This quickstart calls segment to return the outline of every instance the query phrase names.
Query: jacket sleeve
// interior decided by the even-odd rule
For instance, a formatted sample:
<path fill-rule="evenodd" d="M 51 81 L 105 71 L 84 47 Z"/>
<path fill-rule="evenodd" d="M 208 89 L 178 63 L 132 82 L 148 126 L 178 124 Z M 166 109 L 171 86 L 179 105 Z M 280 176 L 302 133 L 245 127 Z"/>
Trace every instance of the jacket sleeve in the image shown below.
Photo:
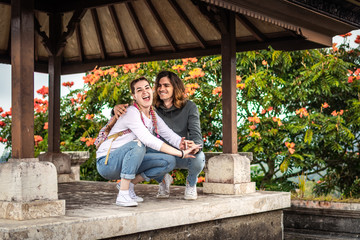
<path fill-rule="evenodd" d="M 189 135 L 189 140 L 192 140 L 197 144 L 203 145 L 203 139 L 202 139 L 200 123 L 199 112 L 197 107 L 194 102 L 190 102 L 187 104 L 191 104 L 189 109 L 188 122 L 187 126 Z"/>

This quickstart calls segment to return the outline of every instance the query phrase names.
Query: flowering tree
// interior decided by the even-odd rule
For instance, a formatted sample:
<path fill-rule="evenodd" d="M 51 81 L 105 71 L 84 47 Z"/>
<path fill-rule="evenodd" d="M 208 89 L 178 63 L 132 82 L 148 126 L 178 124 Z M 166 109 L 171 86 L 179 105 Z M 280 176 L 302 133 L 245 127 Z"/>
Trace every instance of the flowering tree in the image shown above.
<path fill-rule="evenodd" d="M 237 73 L 238 151 L 243 152 L 253 152 L 257 170 L 253 178 L 259 188 L 272 188 L 280 183 L 281 189 L 294 187 L 285 180 L 290 177 L 297 176 L 303 172 L 308 174 L 328 171 L 317 188 L 317 192 L 323 193 L 336 187 L 346 195 L 360 194 L 358 175 L 360 175 L 359 142 L 359 126 L 360 122 L 359 97 L 360 77 L 359 48 L 350 49 L 347 41 L 339 46 L 335 45 L 330 49 L 287 52 L 277 51 L 273 49 L 247 52 L 237 54 Z M 153 81 L 160 70 L 171 70 L 177 73 L 184 82 L 187 97 L 196 103 L 199 108 L 205 151 L 222 151 L 222 120 L 221 57 L 216 56 L 120 65 L 93 69 L 83 79 L 85 84 L 83 89 L 73 91 L 62 99 L 61 108 L 61 150 L 90 150 L 91 158 L 82 168 L 82 178 L 91 179 L 102 179 L 96 174 L 94 140 L 98 132 L 109 116 L 103 116 L 102 111 L 105 107 L 112 108 L 118 103 L 131 103 L 129 82 L 142 75 Z M 36 152 L 46 151 L 47 137 L 47 88 L 41 88 L 38 93 L 43 97 L 35 99 L 35 142 Z M 10 130 L 11 116 L 4 113 L 0 122 L 2 140 L 10 146 Z M 181 172 L 176 172 L 177 179 L 183 181 Z M 63 83 L 64 87 L 71 87 L 73 83 Z M 360 36 L 354 41 L 360 45 Z M 343 36 L 345 41 L 349 34 Z"/>

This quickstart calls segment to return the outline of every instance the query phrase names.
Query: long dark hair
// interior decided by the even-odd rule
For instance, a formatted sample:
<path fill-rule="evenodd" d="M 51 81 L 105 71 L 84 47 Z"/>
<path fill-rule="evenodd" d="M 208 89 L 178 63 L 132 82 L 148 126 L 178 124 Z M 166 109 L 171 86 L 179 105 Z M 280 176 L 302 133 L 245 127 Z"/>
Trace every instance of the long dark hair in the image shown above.
<path fill-rule="evenodd" d="M 170 82 L 174 89 L 173 98 L 173 102 L 174 106 L 178 108 L 182 108 L 185 104 L 186 103 L 187 99 L 185 95 L 185 88 L 184 84 L 180 78 L 174 73 L 170 71 L 161 71 L 157 76 L 155 82 L 154 103 L 155 106 L 158 107 L 163 103 L 158 94 L 157 91 L 159 84 L 160 79 L 164 77 L 168 77 L 170 81 Z"/>

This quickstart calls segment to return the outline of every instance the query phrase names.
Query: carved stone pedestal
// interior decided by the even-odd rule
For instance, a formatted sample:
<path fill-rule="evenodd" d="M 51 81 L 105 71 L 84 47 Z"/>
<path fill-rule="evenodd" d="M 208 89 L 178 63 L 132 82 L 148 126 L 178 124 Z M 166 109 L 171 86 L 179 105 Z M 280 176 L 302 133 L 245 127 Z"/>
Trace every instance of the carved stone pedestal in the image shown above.
<path fill-rule="evenodd" d="M 67 182 L 71 181 L 69 180 L 71 172 L 71 159 L 69 155 L 62 153 L 55 153 L 47 152 L 39 155 L 39 160 L 53 163 L 55 165 L 57 172 L 57 179 L 58 183 Z"/>
<path fill-rule="evenodd" d="M 206 178 L 205 176 L 206 181 L 203 185 L 203 193 L 224 194 L 241 195 L 255 192 L 255 183 L 251 182 L 250 171 L 250 159 L 246 155 L 232 154 L 221 154 L 216 156 L 209 159 L 207 165 Z"/>
<path fill-rule="evenodd" d="M 11 159 L 6 163 L 0 164 L 0 218 L 16 220 L 22 220 L 47 217 L 65 215 L 65 200 L 58 200 L 57 174 L 55 166 L 51 163 L 47 162 L 39 162 L 39 160 L 35 158 L 30 158 L 28 159 Z"/>

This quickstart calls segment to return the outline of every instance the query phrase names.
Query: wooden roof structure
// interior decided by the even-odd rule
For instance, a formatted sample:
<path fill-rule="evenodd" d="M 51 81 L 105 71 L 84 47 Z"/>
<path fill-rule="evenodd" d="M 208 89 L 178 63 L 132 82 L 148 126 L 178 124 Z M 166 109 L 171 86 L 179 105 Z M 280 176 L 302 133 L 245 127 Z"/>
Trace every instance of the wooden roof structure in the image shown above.
<path fill-rule="evenodd" d="M 221 54 L 221 33 L 224 24 L 222 18 L 225 9 L 235 13 L 236 45 L 236 51 L 242 51 L 268 48 L 270 44 L 274 49 L 285 50 L 293 50 L 326 47 L 330 46 L 333 35 L 345 33 L 360 28 L 360 0 L 331 0 L 327 1 L 317 0 L 181 0 L 67 0 L 60 1 L 38 0 L 34 2 L 35 14 L 35 71 L 42 72 L 48 72 L 49 53 L 61 54 L 61 74 L 84 72 L 91 69 L 95 66 L 101 66 L 146 61 Z M 11 6 L 11 0 L 0 0 L 0 63 L 11 63 L 11 36 L 10 32 Z M 53 41 L 49 35 L 50 28 L 58 27 L 57 40 Z M 50 27 L 51 17 L 60 18 Z"/>
<path fill-rule="evenodd" d="M 291 50 L 325 47 L 331 46 L 333 35 L 343 34 L 360 27 L 360 0 L 176 0 L 16 0 L 0 0 L 0 63 L 12 63 L 12 159 L 30 158 L 34 157 L 33 126 L 34 71 L 49 72 L 49 101 L 48 152 L 60 153 L 60 75 L 82 72 L 101 66 L 147 61 L 221 54 L 222 58 L 223 117 L 223 153 L 237 153 L 236 102 L 236 51 L 263 49 L 270 45 L 276 49 Z"/>

